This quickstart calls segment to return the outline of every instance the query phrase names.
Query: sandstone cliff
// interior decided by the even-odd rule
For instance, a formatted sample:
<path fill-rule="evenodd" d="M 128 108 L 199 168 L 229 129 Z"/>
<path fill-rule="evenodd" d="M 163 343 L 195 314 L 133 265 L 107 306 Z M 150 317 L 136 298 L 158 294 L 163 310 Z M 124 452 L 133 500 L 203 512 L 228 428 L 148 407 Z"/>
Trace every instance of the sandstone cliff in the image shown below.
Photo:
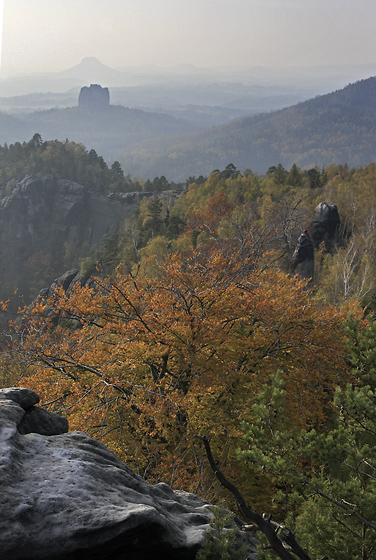
<path fill-rule="evenodd" d="M 91 248 L 99 248 L 107 236 L 114 234 L 118 229 L 138 208 L 140 200 L 147 193 L 129 193 L 122 195 L 97 196 L 88 189 L 78 184 L 51 176 L 46 175 L 40 177 L 28 176 L 18 183 L 10 183 L 0 191 L 0 296 L 5 299 L 16 289 L 29 301 L 40 288 L 50 283 L 52 278 L 67 269 L 77 265 L 83 249 L 87 252 Z"/>

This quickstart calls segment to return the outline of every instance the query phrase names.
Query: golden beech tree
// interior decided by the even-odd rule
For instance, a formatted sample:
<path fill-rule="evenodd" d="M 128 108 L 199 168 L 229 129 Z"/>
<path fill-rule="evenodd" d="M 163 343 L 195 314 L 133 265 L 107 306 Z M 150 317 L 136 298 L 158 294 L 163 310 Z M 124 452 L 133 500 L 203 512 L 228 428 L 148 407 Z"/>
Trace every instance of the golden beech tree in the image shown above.
<path fill-rule="evenodd" d="M 183 259 L 176 254 L 159 263 L 159 275 L 149 279 L 140 268 L 137 275 L 118 273 L 111 277 L 97 277 L 92 284 L 83 286 L 79 283 L 66 294 L 61 287 L 46 301 L 41 298 L 24 314 L 17 341 L 9 347 L 7 367 L 10 359 L 24 372 L 20 383 L 37 391 L 46 405 L 68 417 L 71 429 L 84 430 L 104 442 L 133 468 L 150 481 L 163 480 L 170 484 L 212 497 L 212 476 L 202 466 L 202 452 L 194 443 L 195 433 L 211 436 L 212 448 L 232 464 L 233 474 L 239 482 L 244 466 L 236 470 L 235 450 L 241 440 L 240 421 L 251 421 L 251 405 L 262 386 L 277 369 L 283 372 L 291 422 L 300 426 L 316 426 L 324 421 L 334 385 L 345 383 L 348 379 L 342 322 L 349 310 L 320 304 L 302 281 L 289 277 L 274 267 L 262 268 L 250 258 L 238 258 L 235 251 L 226 253 L 223 248 L 195 252 Z"/>

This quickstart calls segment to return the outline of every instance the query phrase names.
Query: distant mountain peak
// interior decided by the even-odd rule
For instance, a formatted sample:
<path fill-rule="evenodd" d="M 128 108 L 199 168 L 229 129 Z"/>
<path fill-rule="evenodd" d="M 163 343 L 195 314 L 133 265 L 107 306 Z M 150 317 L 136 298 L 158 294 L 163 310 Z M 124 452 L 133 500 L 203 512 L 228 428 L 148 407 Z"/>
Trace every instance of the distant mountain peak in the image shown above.
<path fill-rule="evenodd" d="M 92 57 L 85 57 L 81 60 L 81 64 L 86 63 L 97 63 L 102 65 L 102 63 L 98 58 L 94 57 L 90 56 Z"/>
<path fill-rule="evenodd" d="M 94 70 L 101 70 L 105 69 L 110 70 L 114 70 L 108 66 L 104 64 L 98 59 L 95 57 L 86 57 L 82 59 L 80 63 L 69 69 L 68 71 L 75 69 Z"/>
<path fill-rule="evenodd" d="M 98 58 L 94 57 L 84 57 L 79 64 L 79 65 L 86 66 L 92 66 L 107 67 L 108 69 L 108 66 L 102 63 Z"/>
<path fill-rule="evenodd" d="M 60 77 L 69 78 L 88 83 L 99 83 L 104 82 L 110 85 L 116 85 L 118 81 L 124 82 L 124 79 L 121 73 L 114 69 L 104 64 L 95 57 L 85 57 L 79 64 L 64 71 L 59 74 Z"/>

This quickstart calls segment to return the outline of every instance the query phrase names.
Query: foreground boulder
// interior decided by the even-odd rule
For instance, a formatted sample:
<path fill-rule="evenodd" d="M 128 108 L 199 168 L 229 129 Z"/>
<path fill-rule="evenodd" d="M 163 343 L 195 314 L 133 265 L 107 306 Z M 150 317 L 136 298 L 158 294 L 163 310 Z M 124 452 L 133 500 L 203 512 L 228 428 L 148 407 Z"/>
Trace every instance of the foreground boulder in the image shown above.
<path fill-rule="evenodd" d="M 194 559 L 212 516 L 209 504 L 195 495 L 172 490 L 167 484 L 150 485 L 130 469 L 102 444 L 81 432 L 67 433 L 68 426 L 66 420 L 37 406 L 39 397 L 30 389 L 13 388 L 0 390 L 0 558 L 5 560 L 32 559 L 66 560 L 99 559 L 133 560 L 159 558 Z M 256 557 L 253 538 L 239 531 L 239 539 L 246 539 L 250 546 L 249 559 Z"/>

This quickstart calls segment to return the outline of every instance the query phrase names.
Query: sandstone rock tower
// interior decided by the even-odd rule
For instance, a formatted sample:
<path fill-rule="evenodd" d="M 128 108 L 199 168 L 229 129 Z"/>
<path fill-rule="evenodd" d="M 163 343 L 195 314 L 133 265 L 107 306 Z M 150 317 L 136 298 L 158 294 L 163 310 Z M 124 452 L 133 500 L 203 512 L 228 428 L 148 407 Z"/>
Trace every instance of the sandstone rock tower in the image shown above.
<path fill-rule="evenodd" d="M 80 92 L 78 102 L 78 106 L 83 109 L 96 110 L 103 110 L 109 107 L 110 103 L 110 96 L 108 88 L 104 88 L 97 84 L 91 84 L 90 87 L 83 87 Z"/>

